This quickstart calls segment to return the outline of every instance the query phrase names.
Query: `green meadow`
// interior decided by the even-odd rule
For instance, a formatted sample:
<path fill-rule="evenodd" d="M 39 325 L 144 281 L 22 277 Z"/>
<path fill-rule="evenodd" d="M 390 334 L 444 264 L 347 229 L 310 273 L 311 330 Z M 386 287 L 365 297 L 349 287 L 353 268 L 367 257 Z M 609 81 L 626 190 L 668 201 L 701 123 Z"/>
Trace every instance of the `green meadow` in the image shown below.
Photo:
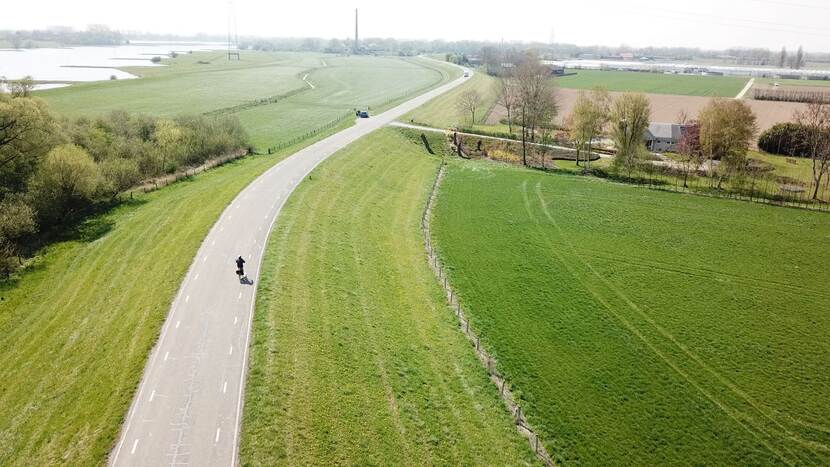
<path fill-rule="evenodd" d="M 657 191 L 585 177 L 548 174 L 489 162 L 452 162 L 439 193 L 433 221 L 433 239 L 471 322 L 524 402 L 528 419 L 541 430 L 549 452 L 561 463 L 658 465 L 675 464 L 822 464 L 830 462 L 830 407 L 827 402 L 830 379 L 830 321 L 825 270 L 830 258 L 830 219 L 827 214 Z"/>
<path fill-rule="evenodd" d="M 593 70 L 568 70 L 572 75 L 556 78 L 555 82 L 562 88 L 579 89 L 592 89 L 596 87 L 604 87 L 610 91 L 621 92 L 637 92 L 663 94 L 715 97 L 735 97 L 747 83 L 748 79 L 737 77 L 681 75 L 656 73 L 617 71 Z"/>

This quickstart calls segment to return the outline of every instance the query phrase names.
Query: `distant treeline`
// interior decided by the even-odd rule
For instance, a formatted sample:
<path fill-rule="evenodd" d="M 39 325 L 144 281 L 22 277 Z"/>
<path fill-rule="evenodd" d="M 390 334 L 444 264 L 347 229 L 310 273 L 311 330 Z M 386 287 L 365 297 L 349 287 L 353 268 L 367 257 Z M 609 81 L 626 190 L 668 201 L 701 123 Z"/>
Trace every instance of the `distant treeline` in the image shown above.
<path fill-rule="evenodd" d="M 200 165 L 211 158 L 247 148 L 247 137 L 236 117 L 181 116 L 171 120 L 117 111 L 101 118 L 61 118 L 52 114 L 44 101 L 21 94 L 13 95 L 0 93 L 0 274 L 9 274 L 21 263 L 21 259 L 37 238 L 37 234 L 60 233 L 68 226 L 102 206 L 116 202 L 116 195 L 150 178 L 174 172 L 180 168 Z"/>
<path fill-rule="evenodd" d="M 79 31 L 66 27 L 56 27 L 45 30 L 17 31 L 0 31 L 0 41 L 6 42 L 13 48 L 36 48 L 44 45 L 119 45 L 125 43 L 125 37 L 119 32 L 111 29 L 105 25 L 89 25 L 87 30 Z"/>

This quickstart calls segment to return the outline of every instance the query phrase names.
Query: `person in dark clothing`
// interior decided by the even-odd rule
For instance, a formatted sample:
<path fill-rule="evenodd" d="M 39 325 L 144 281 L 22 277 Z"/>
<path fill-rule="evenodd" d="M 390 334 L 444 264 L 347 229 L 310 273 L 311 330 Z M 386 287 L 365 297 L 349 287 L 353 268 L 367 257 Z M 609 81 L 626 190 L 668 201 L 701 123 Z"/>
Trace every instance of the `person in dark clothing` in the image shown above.
<path fill-rule="evenodd" d="M 244 275 L 244 265 L 245 261 L 240 255 L 236 260 L 237 269 L 237 273 L 240 277 Z"/>

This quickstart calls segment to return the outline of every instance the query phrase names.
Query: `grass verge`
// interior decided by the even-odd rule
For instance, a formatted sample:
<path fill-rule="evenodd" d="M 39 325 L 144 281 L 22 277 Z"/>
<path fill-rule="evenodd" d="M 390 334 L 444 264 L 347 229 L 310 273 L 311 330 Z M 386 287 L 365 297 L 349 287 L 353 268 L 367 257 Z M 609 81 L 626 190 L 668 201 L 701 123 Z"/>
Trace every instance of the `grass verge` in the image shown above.
<path fill-rule="evenodd" d="M 385 465 L 407 464 L 510 465 L 533 463 L 532 455 L 514 427 L 494 388 L 460 332 L 426 263 L 419 223 L 440 160 L 427 154 L 420 141 L 394 129 L 383 129 L 357 142 L 332 157 L 312 173 L 291 196 L 268 243 L 258 291 L 240 457 L 244 465 L 318 464 Z M 444 146 L 436 139 L 433 148 Z"/>

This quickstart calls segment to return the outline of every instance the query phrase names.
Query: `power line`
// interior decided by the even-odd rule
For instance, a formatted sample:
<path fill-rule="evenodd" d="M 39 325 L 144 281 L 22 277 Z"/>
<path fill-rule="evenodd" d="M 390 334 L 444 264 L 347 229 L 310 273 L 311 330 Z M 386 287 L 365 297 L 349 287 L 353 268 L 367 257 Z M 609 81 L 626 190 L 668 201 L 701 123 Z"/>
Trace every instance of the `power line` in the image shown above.
<path fill-rule="evenodd" d="M 695 16 L 709 20 L 728 21 L 750 23 L 761 25 L 765 28 L 772 26 L 776 30 L 783 30 L 779 28 L 793 28 L 792 32 L 802 33 L 804 29 L 809 29 L 826 34 L 827 28 L 825 27 L 818 27 L 797 25 L 782 23 L 774 21 L 768 21 L 729 17 L 725 17 L 721 15 L 710 15 L 701 13 L 685 12 L 660 8 L 651 8 L 654 10 L 660 10 L 673 15 L 690 16 Z"/>
<path fill-rule="evenodd" d="M 830 6 L 824 5 L 818 5 L 790 2 L 778 0 L 746 0 L 750 2 L 778 5 L 809 9 L 830 10 Z"/>
<path fill-rule="evenodd" d="M 820 37 L 830 37 L 829 33 L 818 32 L 819 28 L 815 28 L 817 31 L 806 31 L 802 29 L 786 29 L 778 27 L 774 27 L 735 23 L 742 20 L 711 16 L 702 19 L 697 19 L 689 17 L 692 13 L 679 12 L 668 10 L 663 10 L 669 13 L 655 14 L 648 14 L 648 18 L 659 18 L 692 23 L 697 24 L 710 25 L 714 23 L 724 26 L 752 29 L 766 31 L 782 32 L 792 34 L 810 35 Z M 645 17 L 641 11 L 632 11 L 624 9 L 619 9 L 619 13 L 636 16 L 639 18 Z M 745 20 L 749 22 L 754 20 Z"/>

